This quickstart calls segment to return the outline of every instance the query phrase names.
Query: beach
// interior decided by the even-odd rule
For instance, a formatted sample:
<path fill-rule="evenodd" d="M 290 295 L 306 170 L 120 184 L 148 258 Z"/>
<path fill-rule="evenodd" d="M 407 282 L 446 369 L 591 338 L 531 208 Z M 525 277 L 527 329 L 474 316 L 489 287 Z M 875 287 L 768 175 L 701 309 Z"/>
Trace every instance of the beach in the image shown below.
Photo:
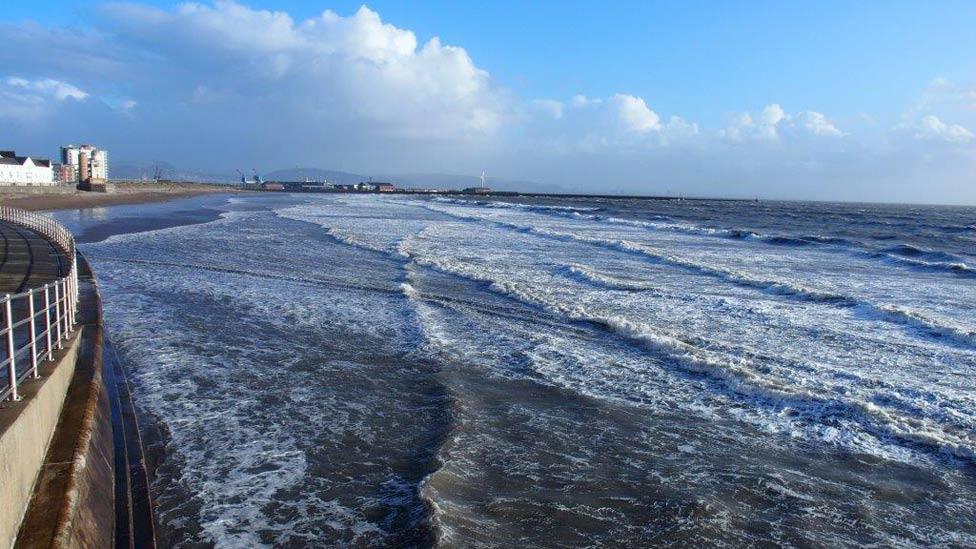
<path fill-rule="evenodd" d="M 219 193 L 240 192 L 233 187 L 221 185 L 179 182 L 149 183 L 131 182 L 133 183 L 115 183 L 113 192 L 105 193 L 81 191 L 62 187 L 53 187 L 49 189 L 11 187 L 0 189 L 0 205 L 4 205 L 37 211 L 67 210 L 130 204 L 154 203 L 195 196 Z"/>

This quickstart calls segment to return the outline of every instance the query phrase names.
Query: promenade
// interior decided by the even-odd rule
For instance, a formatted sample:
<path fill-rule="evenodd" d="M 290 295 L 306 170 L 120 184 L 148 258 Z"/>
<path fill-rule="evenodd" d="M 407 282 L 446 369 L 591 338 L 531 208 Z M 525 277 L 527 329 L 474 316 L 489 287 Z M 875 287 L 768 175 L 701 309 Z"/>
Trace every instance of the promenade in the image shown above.
<path fill-rule="evenodd" d="M 68 274 L 70 263 L 62 252 L 53 242 L 30 229 L 0 220 L 0 295 L 19 293 L 31 288 L 42 286 Z"/>
<path fill-rule="evenodd" d="M 0 352 L 0 523 L 0 547 L 28 548 L 111 547 L 155 547 L 154 530 L 141 442 L 124 375 L 119 364 L 103 367 L 103 337 L 100 299 L 93 273 L 84 258 L 77 254 L 73 235 L 53 218 L 0 205 L 0 316 L 2 320 Z"/>

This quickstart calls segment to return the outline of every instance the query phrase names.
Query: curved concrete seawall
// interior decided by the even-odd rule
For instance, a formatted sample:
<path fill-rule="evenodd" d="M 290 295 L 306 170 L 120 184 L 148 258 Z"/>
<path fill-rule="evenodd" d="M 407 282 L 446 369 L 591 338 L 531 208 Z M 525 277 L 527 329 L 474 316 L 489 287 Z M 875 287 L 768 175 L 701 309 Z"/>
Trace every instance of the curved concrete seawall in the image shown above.
<path fill-rule="evenodd" d="M 74 375 L 76 358 L 80 345 L 77 335 L 62 352 L 55 362 L 43 364 L 40 369 L 41 378 L 38 382 L 23 385 L 22 401 L 14 403 L 5 403 L 0 411 L 0 546 L 10 547 L 17 533 L 21 520 L 24 515 L 49 444 L 59 420 L 65 398 Z"/>
<path fill-rule="evenodd" d="M 109 393 L 103 373 L 102 354 L 103 339 L 100 300 L 95 281 L 87 262 L 79 256 L 79 288 L 80 294 L 79 321 L 73 379 L 66 393 L 57 428 L 43 462 L 29 507 L 20 528 L 15 547 L 113 547 L 114 539 L 116 514 L 114 504 L 114 448 Z"/>
<path fill-rule="evenodd" d="M 18 385 L 20 400 L 0 402 L 0 547 L 151 547 L 155 546 L 151 507 L 137 426 L 122 368 L 103 365 L 104 340 L 101 303 L 96 280 L 86 260 L 77 253 L 78 307 L 72 310 L 76 324 L 69 338 L 63 340 L 63 349 L 54 351 L 54 360 L 38 362 L 38 376 L 26 376 Z M 68 247 L 73 254 L 73 242 Z"/>

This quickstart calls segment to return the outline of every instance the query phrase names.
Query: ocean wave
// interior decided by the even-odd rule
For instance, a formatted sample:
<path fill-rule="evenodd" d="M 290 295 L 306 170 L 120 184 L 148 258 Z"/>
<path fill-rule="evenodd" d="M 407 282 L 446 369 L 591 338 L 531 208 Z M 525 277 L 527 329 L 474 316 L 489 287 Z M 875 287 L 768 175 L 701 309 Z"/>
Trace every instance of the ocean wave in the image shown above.
<path fill-rule="evenodd" d="M 817 235 L 802 235 L 798 236 L 761 234 L 751 230 L 712 228 L 691 225 L 644 222 L 608 217 L 593 216 L 594 219 L 600 219 L 608 222 L 643 227 L 653 230 L 663 230 L 738 240 L 749 240 L 773 245 L 801 247 L 815 245 L 823 245 L 823 249 L 831 251 L 839 251 L 870 259 L 878 259 L 905 267 L 936 271 L 965 276 L 976 276 L 976 270 L 965 263 L 962 258 L 946 252 L 921 249 L 908 244 L 892 246 L 879 252 L 873 252 L 857 241 L 838 237 L 828 237 Z"/>
<path fill-rule="evenodd" d="M 907 257 L 927 257 L 933 254 L 932 253 L 907 244 L 902 244 L 887 248 L 882 251 L 892 255 L 897 255 Z"/>
<path fill-rule="evenodd" d="M 887 254 L 916 259 L 920 259 L 931 262 L 948 263 L 959 263 L 963 260 L 955 255 L 940 251 L 927 250 L 907 244 L 902 244 L 882 250 Z"/>
<path fill-rule="evenodd" d="M 911 266 L 917 268 L 928 270 L 932 270 L 951 273 L 969 277 L 976 276 L 976 268 L 970 267 L 968 264 L 960 262 L 949 263 L 933 262 L 918 261 L 905 258 L 889 257 L 893 261 Z"/>
<path fill-rule="evenodd" d="M 217 230 L 192 229 L 220 246 L 198 249 L 199 239 L 179 234 L 100 246 L 92 255 L 106 302 L 106 321 L 116 344 L 134 360 L 134 393 L 147 410 L 166 420 L 175 436 L 173 446 L 166 446 L 166 468 L 154 482 L 154 495 L 160 504 L 161 520 L 186 545 L 248 546 L 302 546 L 327 540 L 345 545 L 403 545 L 412 532 L 427 532 L 428 507 L 417 497 L 418 477 L 433 463 L 427 456 L 440 439 L 443 400 L 436 382 L 420 390 L 434 374 L 428 359 L 413 360 L 413 323 L 403 319 L 410 312 L 393 284 L 370 286 L 368 277 L 335 276 L 326 251 L 308 255 L 309 261 L 296 260 L 288 251 L 315 249 L 323 240 L 292 235 L 267 256 L 253 257 L 254 241 L 236 238 L 243 227 L 235 226 Z M 277 238 L 269 229 L 280 222 L 265 215 L 254 228 L 270 249 Z M 267 391 L 268 384 L 286 374 L 290 382 L 283 391 Z M 159 492 L 159 486 L 185 486 L 186 496 Z M 400 427 L 392 432 L 372 421 L 378 415 Z M 183 534 L 185 523 L 199 521 L 201 531 Z M 322 466 L 342 462 L 359 466 L 357 470 Z M 174 397 L 188 392 L 200 397 L 192 402 Z M 174 470 L 173 456 L 184 458 L 185 466 Z M 373 361 L 376 356 L 398 366 L 394 369 Z M 438 405 L 415 407 L 417 397 Z M 247 326 L 250 336 L 238 338 L 239 326 Z M 149 258 L 116 257 L 136 253 Z"/>
<path fill-rule="evenodd" d="M 650 283 L 634 280 L 615 277 L 597 271 L 591 267 L 580 264 L 574 264 L 562 267 L 560 271 L 571 278 L 611 290 L 632 291 L 646 291 L 657 290 L 656 286 Z"/>
<path fill-rule="evenodd" d="M 419 264 L 443 272 L 485 283 L 495 292 L 573 320 L 601 327 L 666 359 L 666 363 L 695 378 L 705 376 L 722 393 L 750 402 L 750 410 L 759 407 L 771 411 L 774 416 L 748 417 L 751 421 L 767 422 L 777 415 L 788 424 L 802 423 L 808 426 L 782 427 L 808 433 L 818 433 L 830 442 L 841 444 L 854 444 L 863 450 L 880 451 L 885 457 L 898 458 L 875 447 L 892 444 L 929 455 L 950 455 L 954 459 L 976 460 L 976 442 L 964 436 L 945 432 L 942 426 L 932 419 L 901 417 L 898 409 L 885 408 L 877 403 L 839 397 L 829 397 L 763 374 L 763 369 L 744 357 L 706 349 L 686 338 L 665 333 L 658 328 L 625 317 L 592 312 L 583 305 L 558 301 L 548 294 L 537 293 L 515 281 L 498 280 L 460 264 L 439 258 L 422 257 L 411 253 L 412 260 Z M 851 422 L 848 428 L 862 430 L 873 438 L 875 442 L 855 441 L 849 437 L 836 436 L 838 422 Z"/>
<path fill-rule="evenodd" d="M 642 244 L 620 239 L 608 239 L 589 237 L 571 233 L 472 216 L 468 219 L 495 224 L 509 229 L 564 241 L 574 241 L 636 254 L 657 263 L 678 267 L 702 275 L 740 286 L 755 289 L 764 293 L 783 296 L 850 309 L 856 308 L 878 320 L 883 320 L 909 329 L 911 333 L 922 335 L 928 339 L 976 348 L 976 333 L 969 330 L 930 318 L 920 312 L 885 304 L 876 304 L 853 296 L 807 287 L 794 282 L 759 278 L 743 272 L 720 268 L 657 251 Z"/>
<path fill-rule="evenodd" d="M 150 411 L 175 420 L 176 434 L 171 450 L 187 454 L 187 470 L 169 474 L 195 499 L 175 510 L 172 496 L 163 500 L 161 519 L 175 529 L 199 515 L 208 534 L 190 541 L 234 545 L 334 543 L 350 545 L 545 544 L 549 524 L 574 522 L 602 540 L 684 539 L 684 533 L 715 527 L 693 540 L 739 543 L 802 539 L 825 545 L 880 540 L 923 544 L 968 530 L 966 515 L 930 529 L 932 517 L 970 502 L 965 473 L 973 469 L 976 428 L 972 390 L 964 381 L 973 353 L 879 341 L 878 335 L 900 336 L 873 318 L 888 315 L 916 333 L 943 321 L 909 309 L 876 310 L 857 302 L 835 301 L 866 320 L 825 307 L 797 306 L 789 300 L 770 300 L 702 277 L 710 276 L 807 302 L 844 298 L 816 286 L 818 278 L 780 275 L 744 265 L 741 273 L 682 247 L 685 241 L 623 253 L 544 240 L 535 227 L 478 225 L 422 212 L 435 226 L 422 234 L 402 225 L 379 227 L 355 203 L 322 206 L 314 227 L 263 216 L 219 232 L 106 246 L 97 255 L 112 329 L 124 330 L 138 369 L 137 394 Z M 781 529 L 775 518 L 752 529 L 749 510 L 677 505 L 669 485 L 694 495 L 737 490 L 767 514 L 814 508 L 817 530 Z M 881 518 L 847 537 L 817 532 L 849 529 L 833 485 L 852 481 L 882 504 Z M 576 236 L 634 236 L 620 246 L 655 242 L 645 234 L 604 226 Z M 626 538 L 605 529 L 612 522 L 645 526 L 650 512 L 663 524 Z M 457 212 L 533 224 L 538 216 L 450 207 Z M 870 263 L 850 273 L 852 286 L 882 280 Z M 584 501 L 562 488 L 594 486 L 605 490 Z M 836 464 L 853 461 L 858 465 L 839 479 Z M 651 267 L 650 262 L 684 261 L 680 268 Z M 306 275 L 328 280 L 329 286 L 309 287 Z M 363 200 L 390 211 L 386 196 Z M 487 484 L 497 488 L 489 502 L 479 490 Z M 950 499 L 929 505 L 932 489 Z M 572 228 L 572 223 L 538 223 L 543 228 Z M 675 293 L 659 300 L 655 284 Z M 420 266 L 431 260 L 447 275 Z M 119 263 L 134 254 L 144 265 Z M 709 248 L 743 248 L 709 241 Z M 644 464 L 659 457 L 650 477 Z M 677 518 L 686 530 L 668 530 Z M 417 214 L 416 200 L 402 217 Z M 807 265 L 813 273 L 833 265 Z M 431 341 L 442 335 L 445 349 Z"/>
<path fill-rule="evenodd" d="M 471 200 L 443 197 L 433 197 L 431 201 L 436 202 L 466 206 L 476 206 L 485 208 L 510 209 L 548 213 L 549 212 L 558 212 L 567 213 L 578 212 L 582 213 L 599 211 L 603 208 L 597 207 L 587 207 L 565 206 L 537 204 L 528 204 L 498 201 L 478 200 Z"/>
<path fill-rule="evenodd" d="M 563 217 L 645 228 L 649 230 L 673 232 L 738 240 L 749 240 L 777 246 L 804 247 L 821 244 L 825 250 L 846 252 L 858 257 L 884 261 L 906 267 L 966 276 L 976 276 L 976 269 L 968 265 L 962 258 L 946 252 L 920 249 L 909 244 L 892 246 L 876 253 L 858 241 L 845 238 L 816 235 L 796 235 L 766 234 L 746 229 L 708 227 L 684 223 L 661 221 L 648 221 L 591 214 L 589 210 L 581 208 L 549 206 L 508 205 L 531 211 Z M 483 204 L 462 200 L 453 202 L 468 206 Z M 487 203 L 486 207 L 501 207 L 494 203 Z M 889 235 L 884 239 L 897 239 L 898 235 Z"/>
<path fill-rule="evenodd" d="M 743 272 L 723 269 L 665 254 L 655 252 L 642 245 L 624 241 L 601 241 L 587 238 L 588 241 L 643 255 L 656 261 L 684 268 L 690 271 L 715 278 L 741 286 L 757 289 L 765 293 L 793 297 L 808 301 L 846 308 L 856 308 L 862 312 L 866 312 L 876 319 L 907 327 L 928 337 L 944 342 L 949 342 L 969 347 L 976 348 L 976 333 L 967 329 L 930 318 L 918 311 L 887 304 L 877 304 L 847 295 L 806 287 L 793 282 L 771 280 L 754 277 Z"/>
<path fill-rule="evenodd" d="M 971 224 L 969 225 L 944 225 L 936 227 L 937 229 L 945 232 L 956 233 L 961 233 L 976 232 L 976 224 Z"/>
<path fill-rule="evenodd" d="M 928 336 L 940 340 L 947 341 L 969 347 L 976 348 L 976 332 L 959 326 L 952 325 L 944 321 L 937 321 L 916 310 L 889 304 L 878 305 L 869 303 L 858 303 L 857 308 L 866 313 L 886 321 L 904 325 L 922 332 Z"/>
<path fill-rule="evenodd" d="M 937 419 L 906 417 L 909 409 L 891 410 L 864 397 L 856 400 L 813 393 L 778 376 L 770 376 L 764 367 L 751 361 L 748 351 L 709 345 L 700 338 L 667 333 L 627 317 L 591 311 L 577 302 L 560 302 L 558 294 L 538 291 L 518 280 L 501 279 L 475 264 L 418 252 L 414 243 L 408 239 L 394 253 L 412 263 L 481 283 L 491 291 L 571 320 L 604 328 L 662 357 L 690 379 L 705 377 L 722 393 L 749 401 L 754 405 L 739 409 L 747 416 L 754 407 L 787 417 L 787 424 L 773 429 L 780 432 L 799 432 L 821 437 L 830 442 L 884 454 L 884 450 L 870 449 L 879 442 L 932 455 L 948 455 L 954 458 L 972 459 L 975 443 L 952 433 L 945 434 Z M 680 267 L 689 271 L 768 293 L 850 309 L 873 319 L 893 322 L 914 334 L 936 335 L 941 342 L 951 341 L 972 345 L 973 335 L 960 328 L 943 324 L 918 312 L 892 306 L 877 305 L 851 297 L 790 282 L 758 278 L 746 273 L 724 269 L 679 257 L 637 243 L 619 239 L 603 239 L 500 220 L 463 208 L 441 208 L 429 204 L 431 210 L 469 221 L 483 222 L 517 232 L 565 241 L 579 242 L 624 251 L 658 263 Z M 637 286 L 579 264 L 567 265 L 561 274 L 620 288 Z M 855 434 L 837 435 L 839 421 L 850 421 Z M 875 441 L 849 440 L 858 432 L 868 433 Z M 760 416 L 744 418 L 763 424 L 771 418 L 765 411 Z M 415 298 L 413 286 L 400 288 L 408 298 Z M 787 426 L 797 421 L 795 428 Z"/>
<path fill-rule="evenodd" d="M 945 252 L 926 250 L 905 244 L 886 248 L 882 252 L 862 254 L 874 258 L 879 258 L 887 262 L 924 270 L 950 273 L 967 277 L 976 276 L 976 269 L 965 263 L 962 258 Z"/>
<path fill-rule="evenodd" d="M 253 270 L 210 264 L 145 259 L 98 255 L 96 259 L 100 262 L 111 262 L 138 265 L 148 265 L 160 267 L 188 269 L 189 270 L 238 275 L 249 277 L 295 283 L 299 284 L 375 292 L 396 293 L 396 289 L 375 284 L 359 283 L 352 283 L 336 278 L 324 278 L 320 276 L 311 277 L 307 276 L 292 276 L 264 271 Z"/>

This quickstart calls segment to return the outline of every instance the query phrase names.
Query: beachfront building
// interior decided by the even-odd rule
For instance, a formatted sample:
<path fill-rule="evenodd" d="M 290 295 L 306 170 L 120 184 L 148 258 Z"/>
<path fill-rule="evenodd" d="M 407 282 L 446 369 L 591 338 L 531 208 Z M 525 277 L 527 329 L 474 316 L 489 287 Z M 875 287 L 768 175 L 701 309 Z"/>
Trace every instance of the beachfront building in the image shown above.
<path fill-rule="evenodd" d="M 48 186 L 56 184 L 53 177 L 51 161 L 46 159 L 37 159 L 26 156 L 17 156 L 14 151 L 0 151 L 0 185 L 7 186 Z"/>
<path fill-rule="evenodd" d="M 109 175 L 108 160 L 108 152 L 93 145 L 83 144 L 79 146 L 69 145 L 61 147 L 61 164 L 73 167 L 74 175 L 74 182 L 84 182 L 88 179 L 106 181 Z"/>
<path fill-rule="evenodd" d="M 77 182 L 78 180 L 77 166 L 62 163 L 62 164 L 54 164 L 54 178 L 57 183 L 62 184 L 71 184 Z"/>

